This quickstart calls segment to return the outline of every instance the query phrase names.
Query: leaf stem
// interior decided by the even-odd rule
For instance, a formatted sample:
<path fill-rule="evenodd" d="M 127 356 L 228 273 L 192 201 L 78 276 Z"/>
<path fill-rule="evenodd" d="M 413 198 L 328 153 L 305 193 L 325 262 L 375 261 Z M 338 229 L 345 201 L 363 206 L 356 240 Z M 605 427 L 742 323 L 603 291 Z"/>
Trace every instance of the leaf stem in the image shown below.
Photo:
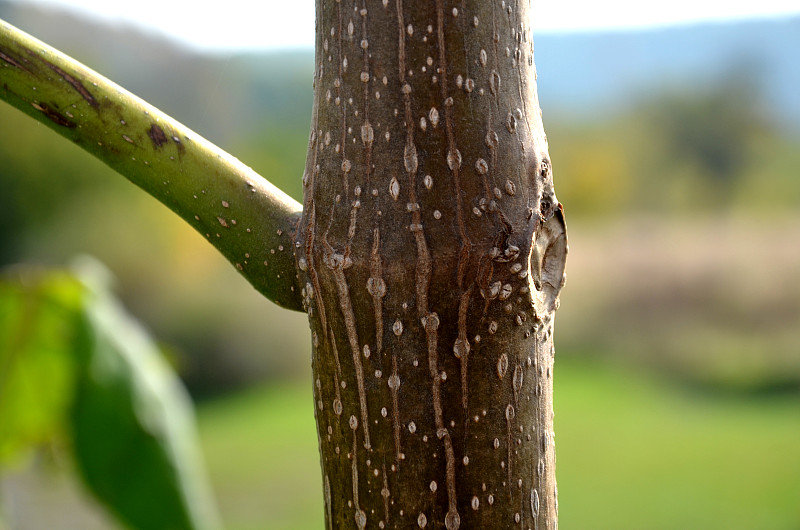
<path fill-rule="evenodd" d="M 294 231 L 302 209 L 301 205 L 241 162 L 170 117 L 77 61 L 0 20 L 0 98 L 59 133 L 98 158 L 171 209 L 207 238 L 257 290 L 279 305 L 302 311 L 301 297 L 296 284 L 296 267 L 292 245 Z"/>

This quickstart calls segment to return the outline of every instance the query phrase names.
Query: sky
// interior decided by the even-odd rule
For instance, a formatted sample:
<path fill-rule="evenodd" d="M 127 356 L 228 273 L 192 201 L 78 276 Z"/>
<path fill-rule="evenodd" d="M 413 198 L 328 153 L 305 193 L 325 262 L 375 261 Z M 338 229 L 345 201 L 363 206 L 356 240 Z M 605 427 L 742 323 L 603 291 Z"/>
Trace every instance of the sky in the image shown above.
<path fill-rule="evenodd" d="M 314 41 L 314 0 L 228 0 L 209 3 L 209 7 L 198 7 L 197 0 L 139 0 L 135 2 L 116 0 L 16 0 L 17 2 L 58 7 L 105 20 L 127 23 L 175 38 L 191 47 L 211 52 L 307 47 L 312 48 Z M 634 29 L 709 21 L 721 21 L 762 17 L 800 15 L 800 0 L 674 0 L 659 2 L 644 0 L 534 0 L 534 32 L 557 32 L 599 30 Z"/>

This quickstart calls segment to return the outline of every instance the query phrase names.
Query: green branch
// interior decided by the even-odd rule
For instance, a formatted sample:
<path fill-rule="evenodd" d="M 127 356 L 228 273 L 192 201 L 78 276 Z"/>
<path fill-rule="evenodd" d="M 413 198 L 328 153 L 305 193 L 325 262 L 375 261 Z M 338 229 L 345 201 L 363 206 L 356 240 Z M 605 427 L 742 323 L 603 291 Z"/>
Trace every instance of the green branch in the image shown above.
<path fill-rule="evenodd" d="M 69 139 L 104 162 L 174 211 L 210 241 L 257 290 L 279 305 L 302 311 L 299 289 L 294 288 L 296 276 L 292 236 L 301 211 L 301 205 L 239 161 L 155 108 L 71 58 L 0 20 L 0 98 Z"/>

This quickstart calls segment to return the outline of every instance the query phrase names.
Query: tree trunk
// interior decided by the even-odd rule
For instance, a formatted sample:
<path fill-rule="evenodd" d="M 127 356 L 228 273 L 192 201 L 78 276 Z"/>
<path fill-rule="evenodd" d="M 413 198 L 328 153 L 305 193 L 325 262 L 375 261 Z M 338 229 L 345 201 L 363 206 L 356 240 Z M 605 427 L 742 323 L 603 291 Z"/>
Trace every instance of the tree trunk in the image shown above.
<path fill-rule="evenodd" d="M 536 90 L 530 5 L 523 1 L 317 0 L 315 97 L 305 176 L 304 213 L 298 226 L 295 249 L 302 291 L 313 334 L 314 394 L 328 528 L 557 528 L 552 392 L 553 314 L 558 305 L 567 248 L 563 212 L 554 195 L 551 169 Z"/>

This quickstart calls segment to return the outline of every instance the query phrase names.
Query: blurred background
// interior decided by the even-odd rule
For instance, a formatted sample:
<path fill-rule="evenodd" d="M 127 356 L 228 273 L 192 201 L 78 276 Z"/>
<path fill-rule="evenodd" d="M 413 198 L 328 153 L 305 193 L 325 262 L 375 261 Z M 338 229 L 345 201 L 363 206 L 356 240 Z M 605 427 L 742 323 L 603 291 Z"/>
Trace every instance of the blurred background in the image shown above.
<path fill-rule="evenodd" d="M 728 5 L 718 13 L 695 1 L 701 20 L 690 23 L 692 7 L 633 19 L 593 16 L 594 24 L 560 21 L 539 2 L 549 21 L 535 36 L 539 89 L 559 197 L 568 214 L 570 245 L 567 283 L 558 315 L 555 401 L 561 524 L 567 529 L 800 529 L 800 59 L 800 6 L 752 18 Z M 113 270 L 124 305 L 156 336 L 196 400 L 205 457 L 228 529 L 322 528 L 322 500 L 310 386 L 310 339 L 304 315 L 281 310 L 264 300 L 200 237 L 163 207 L 86 154 L 7 105 L 0 105 L 0 267 L 23 263 L 62 266 L 77 254 L 92 254 Z M 199 37 L 162 35 L 146 18 L 179 28 L 186 15 L 173 5 L 164 17 L 157 9 L 130 23 L 124 13 L 87 12 L 61 2 L 0 2 L 0 17 L 87 64 L 211 139 L 299 200 L 312 97 L 313 13 L 304 6 L 286 37 L 262 28 L 264 35 L 293 46 L 227 39 L 198 12 Z M 18 472 L 1 480 L 0 494 L 12 528 L 113 528 L 112 523 L 67 474 Z M 59 519 L 37 519 L 43 501 Z"/>

